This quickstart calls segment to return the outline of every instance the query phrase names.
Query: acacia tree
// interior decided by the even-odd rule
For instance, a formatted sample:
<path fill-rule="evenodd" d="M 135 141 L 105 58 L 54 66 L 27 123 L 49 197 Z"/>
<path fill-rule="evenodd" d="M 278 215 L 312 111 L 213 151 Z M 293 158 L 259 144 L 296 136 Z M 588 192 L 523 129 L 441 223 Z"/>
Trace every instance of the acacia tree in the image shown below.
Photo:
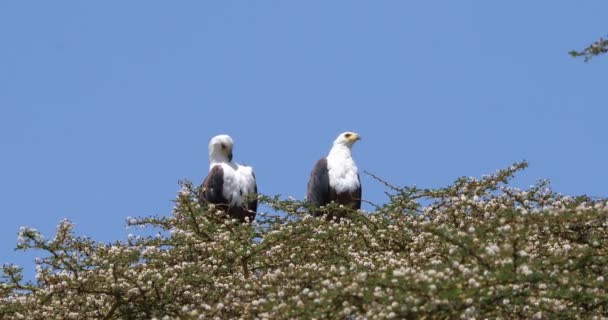
<path fill-rule="evenodd" d="M 545 180 L 523 191 L 508 185 L 508 180 L 527 163 L 520 163 L 479 179 L 462 177 L 446 188 L 430 189 L 393 186 L 383 181 L 390 197 L 389 202 L 372 212 L 352 211 L 333 205 L 323 209 L 329 213 L 340 211 L 341 220 L 310 217 L 307 205 L 299 201 L 260 196 L 260 200 L 276 210 L 277 214 L 259 214 L 254 222 L 242 224 L 228 219 L 213 206 L 201 207 L 198 203 L 197 187 L 186 181 L 178 194 L 171 216 L 127 218 L 129 226 L 153 228 L 157 236 L 130 236 L 127 241 L 103 243 L 74 235 L 72 222 L 65 220 L 59 224 L 56 235 L 48 240 L 34 229 L 24 228 L 19 232 L 18 249 L 42 249 L 46 254 L 36 261 L 36 281 L 24 282 L 20 267 L 5 264 L 0 289 L 0 319 L 204 319 L 211 318 L 314 319 L 521 318 L 545 319 L 605 317 L 608 312 L 608 287 L 604 277 L 608 272 L 608 203 L 603 199 L 564 196 L 553 192 Z"/>

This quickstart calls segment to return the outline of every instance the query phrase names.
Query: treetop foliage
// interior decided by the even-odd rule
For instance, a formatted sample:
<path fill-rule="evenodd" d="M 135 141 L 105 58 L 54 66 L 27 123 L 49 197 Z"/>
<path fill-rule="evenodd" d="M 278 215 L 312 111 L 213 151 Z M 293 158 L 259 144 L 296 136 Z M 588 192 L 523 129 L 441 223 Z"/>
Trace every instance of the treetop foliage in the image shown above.
<path fill-rule="evenodd" d="M 589 61 L 592 58 L 604 54 L 608 52 L 608 39 L 601 38 L 587 47 L 580 51 L 574 50 L 570 51 L 569 54 L 574 57 L 584 57 L 585 62 Z"/>
<path fill-rule="evenodd" d="M 528 164 L 523 162 L 479 179 L 464 176 L 445 188 L 396 187 L 385 182 L 391 201 L 371 212 L 352 211 L 331 204 L 323 210 L 343 219 L 311 218 L 306 202 L 260 195 L 260 200 L 278 212 L 271 214 L 259 214 L 254 222 L 242 224 L 228 219 L 213 206 L 201 207 L 198 202 L 197 188 L 187 181 L 183 183 L 170 216 L 127 218 L 127 225 L 159 231 L 155 236 L 134 235 L 123 241 L 103 243 L 75 235 L 71 221 L 60 221 L 55 237 L 47 239 L 34 229 L 24 228 L 19 232 L 18 249 L 41 249 L 45 254 L 36 261 L 36 281 L 24 282 L 20 267 L 5 264 L 0 285 L 0 319 L 223 319 L 227 318 L 298 319 L 317 319 L 520 318 L 544 319 L 605 317 L 608 313 L 607 274 L 608 203 L 602 199 L 566 196 L 553 192 L 545 180 L 523 190 L 509 186 L 509 179 Z"/>

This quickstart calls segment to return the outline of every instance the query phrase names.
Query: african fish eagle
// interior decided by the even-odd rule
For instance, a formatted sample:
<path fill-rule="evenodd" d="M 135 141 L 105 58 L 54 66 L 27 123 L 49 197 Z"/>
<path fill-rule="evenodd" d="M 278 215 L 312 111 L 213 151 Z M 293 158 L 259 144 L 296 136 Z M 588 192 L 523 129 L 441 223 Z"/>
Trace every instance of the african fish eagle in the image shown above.
<path fill-rule="evenodd" d="M 334 202 L 343 205 L 352 209 L 360 209 L 361 205 L 361 196 L 362 192 L 360 180 L 357 167 L 353 159 L 351 150 L 354 143 L 361 139 L 357 133 L 351 132 L 344 132 L 337 137 L 327 157 L 322 158 L 317 161 L 311 173 L 308 185 L 307 196 L 307 200 L 317 207 L 324 206 L 333 201 Z M 315 212 L 314 215 L 318 216 L 320 212 Z"/>
<path fill-rule="evenodd" d="M 257 207 L 257 198 L 254 196 L 257 192 L 257 188 L 256 179 L 251 166 L 241 165 L 232 162 L 233 139 L 227 135 L 217 135 L 210 140 L 209 147 L 209 156 L 210 166 L 208 175 L 201 186 L 200 195 L 200 202 L 203 204 L 213 204 L 217 206 L 229 216 L 238 220 L 244 223 L 246 217 L 251 222 L 255 218 Z"/>

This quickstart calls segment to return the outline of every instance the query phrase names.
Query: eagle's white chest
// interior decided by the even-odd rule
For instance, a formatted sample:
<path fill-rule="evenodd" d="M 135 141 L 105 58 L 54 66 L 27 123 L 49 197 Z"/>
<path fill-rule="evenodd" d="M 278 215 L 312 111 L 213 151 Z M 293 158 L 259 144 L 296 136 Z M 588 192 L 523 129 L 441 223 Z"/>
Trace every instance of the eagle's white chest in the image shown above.
<path fill-rule="evenodd" d="M 330 153 L 327 158 L 327 164 L 330 187 L 334 188 L 337 193 L 350 192 L 354 191 L 360 187 L 360 184 L 358 174 L 358 170 L 356 165 L 350 154 L 341 154 L 343 153 L 333 154 Z"/>
<path fill-rule="evenodd" d="M 248 166 L 244 166 L 232 163 L 221 163 L 223 171 L 223 188 L 222 193 L 225 199 L 229 201 L 232 206 L 240 206 L 245 202 L 247 195 L 251 194 L 255 192 L 255 180 L 252 168 Z"/>

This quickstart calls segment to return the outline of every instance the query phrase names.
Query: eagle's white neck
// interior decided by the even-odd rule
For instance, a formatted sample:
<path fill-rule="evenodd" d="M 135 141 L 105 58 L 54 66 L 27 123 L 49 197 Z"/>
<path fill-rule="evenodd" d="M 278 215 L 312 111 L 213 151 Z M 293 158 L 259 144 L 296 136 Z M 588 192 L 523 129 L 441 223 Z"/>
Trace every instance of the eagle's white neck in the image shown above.
<path fill-rule="evenodd" d="M 230 162 L 230 161 L 227 156 L 223 155 L 225 154 L 216 153 L 212 153 L 209 157 L 210 162 L 213 163 Z"/>
<path fill-rule="evenodd" d="M 234 167 L 234 163 L 229 160 L 228 157 L 223 154 L 219 153 L 210 153 L 209 157 L 210 165 L 209 170 L 211 170 L 214 166 L 218 164 L 225 163 L 233 167 Z"/>
<path fill-rule="evenodd" d="M 342 158 L 340 159 L 352 158 L 352 152 L 351 147 L 343 144 L 337 143 L 335 143 L 331 149 L 328 155 L 328 157 L 335 158 Z"/>
<path fill-rule="evenodd" d="M 358 188 L 359 188 L 360 184 L 358 176 L 358 170 L 352 157 L 351 147 L 347 145 L 338 143 L 334 144 L 327 157 L 327 161 L 329 180 L 330 186 L 335 189 L 339 193 L 353 191 Z"/>

